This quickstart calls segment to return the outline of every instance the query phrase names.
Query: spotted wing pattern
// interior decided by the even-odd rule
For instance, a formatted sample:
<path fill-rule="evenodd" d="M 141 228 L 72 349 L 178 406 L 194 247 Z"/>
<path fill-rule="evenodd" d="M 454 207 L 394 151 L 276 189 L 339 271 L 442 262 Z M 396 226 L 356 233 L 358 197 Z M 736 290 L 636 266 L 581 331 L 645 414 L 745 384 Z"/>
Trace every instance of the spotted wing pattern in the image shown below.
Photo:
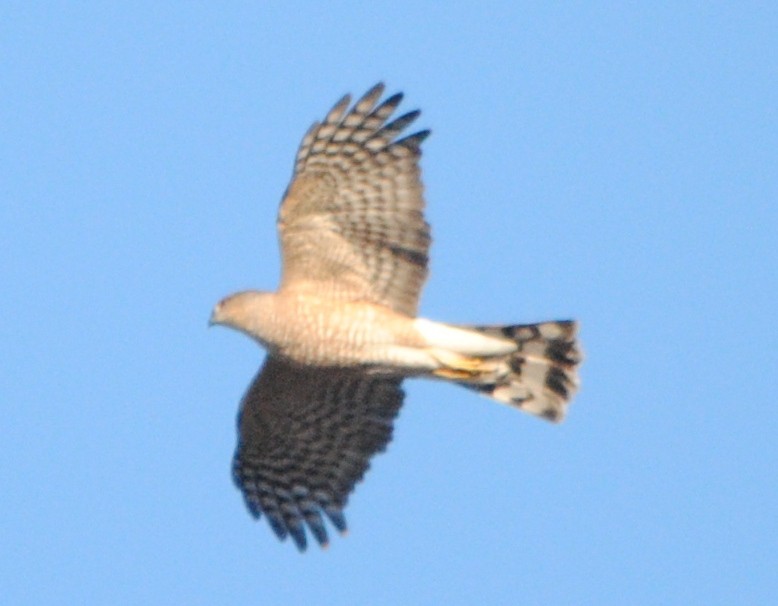
<path fill-rule="evenodd" d="M 379 102 L 385 86 L 377 84 L 349 109 L 350 96 L 343 97 L 320 123 L 315 123 L 305 135 L 297 155 L 294 174 L 279 211 L 278 223 L 283 259 L 282 290 L 310 291 L 334 299 L 367 301 L 385 305 L 408 315 L 415 315 L 421 289 L 426 278 L 430 237 L 429 227 L 423 216 L 424 202 L 418 162 L 421 153 L 420 145 L 430 132 L 425 130 L 400 138 L 401 133 L 418 117 L 420 111 L 412 111 L 387 122 L 401 101 L 401 93 Z"/>
<path fill-rule="evenodd" d="M 243 399 L 238 420 L 239 441 L 233 462 L 233 478 L 242 491 L 249 510 L 256 518 L 264 514 L 278 537 L 284 540 L 289 534 L 302 552 L 306 546 L 306 526 L 320 544 L 326 546 L 328 539 L 322 512 L 341 533 L 347 529 L 343 511 L 350 493 L 369 467 L 369 460 L 376 453 L 384 450 L 392 436 L 393 422 L 403 401 L 402 378 L 368 375 L 352 369 L 299 366 L 270 355 Z"/>

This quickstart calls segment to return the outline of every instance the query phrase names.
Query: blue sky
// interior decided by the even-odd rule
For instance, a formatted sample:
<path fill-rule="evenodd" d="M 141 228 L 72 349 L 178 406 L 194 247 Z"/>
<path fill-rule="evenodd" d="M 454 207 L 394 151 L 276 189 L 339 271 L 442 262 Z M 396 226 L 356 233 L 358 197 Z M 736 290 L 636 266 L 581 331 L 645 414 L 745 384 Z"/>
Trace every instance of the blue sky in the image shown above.
<path fill-rule="evenodd" d="M 616 3 L 437 2 L 127 3 L 6 2 L 0 10 L 0 305 L 2 423 L 0 427 L 0 581 L 9 604 L 690 604 L 771 603 L 778 595 L 778 408 L 775 393 L 778 280 L 778 41 L 778 10 L 766 3 L 674 3 L 673 7 Z M 422 108 L 419 126 L 433 128 L 422 163 L 433 235 L 432 272 L 422 302 L 422 315 L 451 322 L 482 323 L 578 318 L 586 354 L 582 388 L 564 425 L 552 426 L 448 385 L 412 381 L 388 454 L 378 457 L 347 508 L 350 535 L 302 556 L 248 516 L 229 476 L 237 403 L 263 356 L 259 348 L 233 331 L 205 329 L 212 304 L 235 289 L 275 287 L 279 269 L 274 217 L 302 133 L 345 92 L 360 94 L 378 80 L 406 93 L 405 109 Z"/>

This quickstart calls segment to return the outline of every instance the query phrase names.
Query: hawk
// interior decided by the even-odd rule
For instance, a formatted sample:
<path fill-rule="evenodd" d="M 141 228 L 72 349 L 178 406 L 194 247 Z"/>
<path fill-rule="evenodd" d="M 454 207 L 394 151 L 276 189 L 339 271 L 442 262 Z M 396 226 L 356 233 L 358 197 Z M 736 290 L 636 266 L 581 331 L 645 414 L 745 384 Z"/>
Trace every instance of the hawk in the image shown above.
<path fill-rule="evenodd" d="M 329 543 L 324 517 L 342 534 L 347 530 L 343 511 L 354 487 L 368 469 L 371 456 L 384 450 L 392 436 L 393 422 L 403 402 L 402 381 L 408 377 L 428 377 L 453 382 L 508 405 L 552 421 L 561 421 L 578 384 L 576 369 L 581 359 L 574 320 L 500 326 L 457 326 L 416 317 L 420 293 L 428 273 L 429 227 L 423 215 L 424 202 L 419 165 L 421 145 L 431 131 L 402 135 L 420 113 L 415 110 L 390 120 L 403 97 L 399 93 L 382 100 L 384 85 L 379 82 L 352 106 L 350 96 L 344 96 L 319 123 L 314 123 L 304 137 L 296 157 L 293 176 L 281 203 L 277 223 L 284 270 L 277 292 L 245 291 L 226 297 L 214 307 L 210 322 L 244 332 L 267 350 L 266 360 L 241 402 L 238 418 L 238 442 L 231 471 L 253 517 L 264 515 L 280 540 L 290 536 L 301 552 L 307 547 L 306 528 L 323 548 Z"/>

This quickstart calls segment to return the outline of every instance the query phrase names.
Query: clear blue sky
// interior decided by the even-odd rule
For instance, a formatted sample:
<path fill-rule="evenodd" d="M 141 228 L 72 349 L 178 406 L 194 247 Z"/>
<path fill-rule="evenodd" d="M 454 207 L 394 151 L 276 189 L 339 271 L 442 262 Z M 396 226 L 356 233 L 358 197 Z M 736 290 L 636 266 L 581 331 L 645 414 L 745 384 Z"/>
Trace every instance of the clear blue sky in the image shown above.
<path fill-rule="evenodd" d="M 0 589 L 7 604 L 768 604 L 778 599 L 778 318 L 778 9 L 769 3 L 673 3 L 674 9 L 618 3 L 424 2 L 88 3 L 11 1 L 0 7 L 0 406 Z M 232 290 L 275 287 L 279 271 L 274 219 L 301 135 L 343 92 L 361 93 L 379 79 L 406 93 L 405 109 L 422 108 L 419 126 L 434 130 L 424 149 L 423 169 L 434 239 L 432 273 L 421 304 L 424 316 L 455 322 L 503 322 L 578 317 L 586 354 L 582 389 L 565 424 L 554 427 L 451 386 L 412 381 L 389 451 L 378 458 L 347 509 L 351 535 L 303 555 L 249 517 L 229 477 L 237 403 L 264 354 L 236 332 L 205 328 L 212 304 Z"/>

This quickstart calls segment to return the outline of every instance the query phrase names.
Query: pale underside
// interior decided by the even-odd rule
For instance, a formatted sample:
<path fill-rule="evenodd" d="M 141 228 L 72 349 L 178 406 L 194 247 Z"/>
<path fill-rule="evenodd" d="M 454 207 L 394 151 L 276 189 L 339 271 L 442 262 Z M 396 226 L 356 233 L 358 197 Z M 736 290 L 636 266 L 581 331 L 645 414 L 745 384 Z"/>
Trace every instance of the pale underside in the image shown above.
<path fill-rule="evenodd" d="M 278 297 L 310 296 L 333 303 L 365 302 L 412 319 L 417 313 L 420 292 L 426 278 L 430 234 L 423 215 L 424 203 L 419 168 L 420 144 L 429 133 L 425 131 L 398 138 L 419 112 L 411 112 L 386 123 L 402 99 L 400 93 L 378 103 L 384 87 L 380 83 L 365 94 L 350 110 L 348 95 L 338 102 L 322 122 L 313 125 L 303 139 L 296 160 L 294 174 L 279 210 L 278 224 L 283 267 Z M 339 530 L 346 529 L 342 512 L 352 488 L 368 468 L 370 456 L 383 449 L 391 437 L 393 420 L 402 402 L 401 375 L 370 372 L 355 365 L 349 368 L 312 366 L 271 355 L 244 397 L 239 418 L 239 441 L 232 472 L 253 515 L 264 513 L 280 538 L 290 533 L 299 548 L 305 548 L 305 524 L 323 545 L 327 540 L 319 512 L 324 511 Z"/>
<path fill-rule="evenodd" d="M 239 416 L 239 440 L 233 463 L 233 476 L 254 516 L 265 515 L 278 537 L 291 536 L 300 550 L 306 547 L 306 527 L 323 546 L 328 540 L 322 514 L 340 531 L 346 530 L 343 509 L 353 488 L 367 470 L 371 456 L 384 449 L 391 438 L 393 421 L 403 401 L 401 382 L 405 376 L 427 376 L 452 381 L 488 397 L 552 421 L 560 421 L 577 386 L 576 368 L 581 359 L 576 340 L 577 325 L 570 321 L 525 325 L 458 327 L 416 318 L 420 293 L 426 277 L 430 236 L 426 221 L 419 167 L 420 145 L 429 133 L 425 130 L 402 138 L 402 132 L 419 114 L 413 111 L 388 122 L 402 97 L 398 94 L 379 102 L 384 86 L 376 85 L 351 108 L 348 95 L 335 105 L 321 124 L 315 123 L 304 137 L 297 156 L 294 173 L 279 210 L 278 224 L 283 267 L 278 293 L 243 292 L 226 298 L 215 309 L 214 321 L 237 328 L 256 339 L 270 350 L 266 362 L 243 398 Z"/>

